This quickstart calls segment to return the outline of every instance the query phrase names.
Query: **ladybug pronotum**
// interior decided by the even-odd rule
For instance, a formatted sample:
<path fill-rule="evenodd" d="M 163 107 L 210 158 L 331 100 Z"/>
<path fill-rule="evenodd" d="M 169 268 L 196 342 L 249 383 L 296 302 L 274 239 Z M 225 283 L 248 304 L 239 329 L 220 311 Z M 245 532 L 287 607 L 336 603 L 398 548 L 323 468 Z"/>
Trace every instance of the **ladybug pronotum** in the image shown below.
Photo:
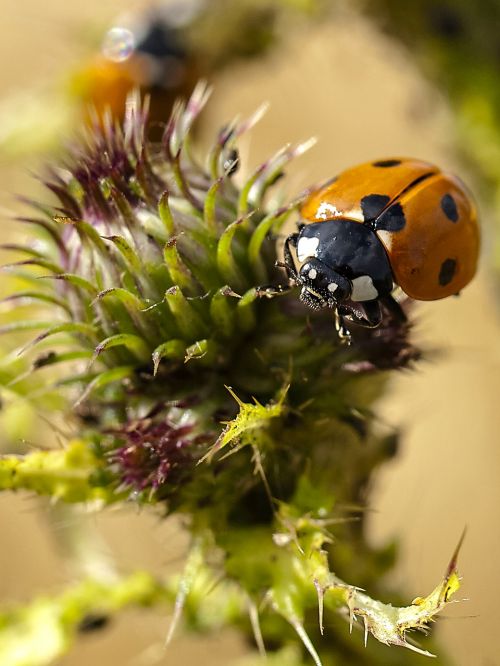
<path fill-rule="evenodd" d="M 302 205 L 299 231 L 287 237 L 284 248 L 284 267 L 290 280 L 301 287 L 300 299 L 314 309 L 329 307 L 336 310 L 339 331 L 348 334 L 343 327 L 344 319 L 362 326 L 375 327 L 381 323 L 384 308 L 402 321 L 406 317 L 391 293 L 397 285 L 406 295 L 415 300 L 435 300 L 456 294 L 471 281 L 476 271 L 479 249 L 479 231 L 475 204 L 470 194 L 459 179 L 426 162 L 410 158 L 390 158 L 352 167 L 310 194 Z M 298 267 L 292 253 L 294 248 Z"/>

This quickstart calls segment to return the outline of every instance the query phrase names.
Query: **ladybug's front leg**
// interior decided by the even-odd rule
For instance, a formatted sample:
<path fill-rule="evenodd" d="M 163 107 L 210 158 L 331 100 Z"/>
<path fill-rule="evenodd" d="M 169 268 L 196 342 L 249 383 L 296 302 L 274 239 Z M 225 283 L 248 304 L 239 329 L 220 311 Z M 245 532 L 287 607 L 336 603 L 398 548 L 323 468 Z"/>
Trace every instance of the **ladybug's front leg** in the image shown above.
<path fill-rule="evenodd" d="M 272 298 L 286 294 L 293 288 L 289 286 L 279 285 L 259 285 L 256 289 L 257 296 L 262 297 Z"/>
<path fill-rule="evenodd" d="M 339 315 L 348 321 L 367 328 L 375 328 L 379 326 L 382 320 L 382 312 L 381 305 L 379 300 L 373 300 L 371 301 L 365 301 L 361 303 L 351 301 L 349 304 L 344 303 L 338 306 L 338 311 Z"/>
<path fill-rule="evenodd" d="M 351 343 L 351 334 L 349 330 L 345 326 L 343 317 L 340 313 L 337 307 L 334 312 L 335 324 L 335 328 L 337 332 L 340 342 L 349 346 Z"/>

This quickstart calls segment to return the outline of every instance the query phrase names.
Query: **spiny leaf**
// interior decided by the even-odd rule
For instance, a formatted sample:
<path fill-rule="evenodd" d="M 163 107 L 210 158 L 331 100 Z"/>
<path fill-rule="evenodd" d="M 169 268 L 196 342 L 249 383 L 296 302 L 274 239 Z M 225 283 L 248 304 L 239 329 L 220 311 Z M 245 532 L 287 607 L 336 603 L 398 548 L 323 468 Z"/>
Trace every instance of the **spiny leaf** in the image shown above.
<path fill-rule="evenodd" d="M 169 204 L 169 193 L 165 190 L 161 196 L 159 202 L 158 206 L 158 210 L 159 216 L 169 236 L 173 236 L 176 232 L 176 228 L 174 220 Z"/>
<path fill-rule="evenodd" d="M 99 252 L 105 259 L 108 258 L 109 254 L 108 248 L 104 242 L 103 239 L 92 225 L 82 220 L 73 221 L 72 225 L 78 230 L 79 234 L 82 239 L 89 239 Z"/>
<path fill-rule="evenodd" d="M 100 342 L 95 349 L 90 362 L 89 366 L 93 364 L 100 354 L 112 348 L 119 346 L 124 346 L 144 361 L 148 359 L 150 354 L 150 350 L 142 338 L 134 334 L 118 333 Z"/>
<path fill-rule="evenodd" d="M 233 421 L 226 422 L 226 426 L 215 443 L 204 457 L 203 460 L 211 460 L 215 454 L 231 443 L 235 444 L 240 443 L 241 446 L 245 444 L 245 434 L 251 432 L 254 436 L 256 431 L 262 430 L 270 426 L 270 421 L 283 415 L 285 411 L 284 401 L 287 393 L 287 389 L 281 391 L 276 402 L 266 405 L 261 405 L 258 401 L 254 399 L 254 404 L 242 402 L 231 388 L 226 386 L 227 390 L 236 401 L 240 408 L 239 413 Z M 253 444 L 253 440 L 247 442 Z"/>
<path fill-rule="evenodd" d="M 207 234 L 215 239 L 217 235 L 217 226 L 216 207 L 217 195 L 223 182 L 223 178 L 218 178 L 211 186 L 206 195 L 203 215 Z"/>
<path fill-rule="evenodd" d="M 293 614 L 288 613 L 288 604 L 285 603 L 285 608 L 283 609 L 274 602 L 274 607 L 290 624 L 295 630 L 305 648 L 310 655 L 314 662 L 315 666 L 322 666 L 322 662 L 310 638 L 305 629 L 303 621 Z"/>
<path fill-rule="evenodd" d="M 102 300 L 111 296 L 122 302 L 129 310 L 138 312 L 147 308 L 147 306 L 145 302 L 127 289 L 120 287 L 111 287 L 113 288 L 106 289 L 98 293 L 95 300 Z"/>
<path fill-rule="evenodd" d="M 0 303 L 8 303 L 18 301 L 26 301 L 29 303 L 33 301 L 38 301 L 53 304 L 58 306 L 69 312 L 69 306 L 65 301 L 54 294 L 50 293 L 31 290 L 26 290 L 22 291 L 19 291 L 0 300 Z"/>
<path fill-rule="evenodd" d="M 155 239 L 159 244 L 163 244 L 167 242 L 170 236 L 165 230 L 164 226 L 160 217 L 156 213 L 140 210 L 136 214 L 140 221 L 144 232 L 150 237 Z"/>
<path fill-rule="evenodd" d="M 217 247 L 217 264 L 220 272 L 226 282 L 236 291 L 244 291 L 246 287 L 246 280 L 235 258 L 232 248 L 233 237 L 244 220 L 240 219 L 231 224 L 225 229 L 220 238 Z"/>
<path fill-rule="evenodd" d="M 112 235 L 110 236 L 104 236 L 103 238 L 112 242 L 126 261 L 126 262 L 133 271 L 140 271 L 142 268 L 141 261 L 137 253 L 126 239 L 120 235 Z"/>
<path fill-rule="evenodd" d="M 192 126 L 206 104 L 212 93 L 212 87 L 208 85 L 206 81 L 199 81 L 196 86 L 188 101 L 177 103 L 172 114 L 172 118 L 178 121 L 172 123 L 172 127 L 168 135 L 166 129 L 166 139 L 168 142 L 168 148 L 173 156 L 177 156 L 182 149 L 183 145 L 191 130 Z"/>
<path fill-rule="evenodd" d="M 110 188 L 110 196 L 115 205 L 122 217 L 126 227 L 130 232 L 136 244 L 138 244 L 138 237 L 137 235 L 140 231 L 137 225 L 137 220 L 133 210 L 129 202 L 125 196 L 120 190 L 113 186 Z"/>
<path fill-rule="evenodd" d="M 217 350 L 217 346 L 212 340 L 206 339 L 199 340 L 186 348 L 184 362 L 187 363 L 193 359 L 201 361 L 203 365 L 210 366 L 213 364 Z"/>
<path fill-rule="evenodd" d="M 204 567 L 205 547 L 202 539 L 198 538 L 194 542 L 187 556 L 183 572 L 180 578 L 176 595 L 173 615 L 170 624 L 165 641 L 165 645 L 168 646 L 172 639 L 176 628 L 179 621 L 188 595 Z"/>
<path fill-rule="evenodd" d="M 362 590 L 354 586 L 347 584 L 338 578 L 330 571 L 327 552 L 322 549 L 322 544 L 326 542 L 325 533 L 321 526 L 321 521 L 314 521 L 310 515 L 303 520 L 300 528 L 301 536 L 298 542 L 300 547 L 299 554 L 295 556 L 302 569 L 302 579 L 313 581 L 318 593 L 320 604 L 320 612 L 322 605 L 335 611 L 339 610 L 339 602 L 348 609 L 351 628 L 353 623 L 358 617 L 362 618 L 366 633 L 370 633 L 379 641 L 387 645 L 394 645 L 407 648 L 426 656 L 435 656 L 430 653 L 417 647 L 406 640 L 406 632 L 414 630 L 425 630 L 428 626 L 449 602 L 450 598 L 461 586 L 456 566 L 458 553 L 463 537 L 454 553 L 442 582 L 426 597 L 415 599 L 410 606 L 398 608 L 371 598 Z M 285 543 L 285 548 L 295 548 L 291 540 Z M 304 527 L 309 523 L 309 528 Z"/>
<path fill-rule="evenodd" d="M 51 326 L 52 322 L 42 321 L 27 320 L 25 321 L 16 321 L 0 326 L 0 334 L 9 334 L 7 333 L 26 331 L 35 330 L 43 328 L 47 328 Z"/>
<path fill-rule="evenodd" d="M 239 297 L 227 286 L 220 289 L 215 293 L 210 302 L 210 315 L 217 329 L 224 337 L 228 338 L 233 334 L 235 326 L 235 304 L 234 299 Z"/>
<path fill-rule="evenodd" d="M 57 175 L 53 172 L 54 180 L 45 180 L 45 186 L 54 193 L 62 204 L 62 208 L 58 209 L 72 220 L 78 220 L 81 214 L 80 207 L 78 203 L 73 196 L 73 195 L 66 186 L 65 182 Z"/>
<path fill-rule="evenodd" d="M 255 184 L 258 179 L 264 172 L 266 168 L 266 164 L 261 164 L 254 172 L 246 181 L 241 191 L 238 202 L 238 217 L 242 218 L 246 216 L 249 210 L 250 204 L 249 196 L 252 188 Z"/>
<path fill-rule="evenodd" d="M 178 238 L 178 246 L 183 262 L 187 267 L 205 293 L 218 289 L 221 283 L 221 279 L 212 250 L 207 250 L 207 237 L 200 238 L 201 234 L 193 232 L 188 240 L 185 235 Z M 201 248 L 205 248 L 204 252 Z"/>
<path fill-rule="evenodd" d="M 286 146 L 278 151 L 274 156 L 263 165 L 263 169 L 258 178 L 257 177 L 249 194 L 249 200 L 254 203 L 262 201 L 265 196 L 266 192 L 283 174 L 283 170 L 287 163 L 306 152 L 315 145 L 316 140 L 314 137 L 302 143 L 294 146 Z"/>
<path fill-rule="evenodd" d="M 24 260 L 4 265 L 3 268 L 12 268 L 24 266 L 36 266 L 50 271 L 56 275 L 64 274 L 63 268 L 47 259 L 43 258 L 31 258 L 33 259 Z"/>
<path fill-rule="evenodd" d="M 16 386 L 16 385 L 33 376 L 33 373 L 44 368 L 53 366 L 57 364 L 74 361 L 89 359 L 91 358 L 91 352 L 89 351 L 78 350 L 62 353 L 57 353 L 53 351 L 50 351 L 35 358 L 31 366 L 25 371 L 17 374 L 7 385 L 9 389 Z"/>
<path fill-rule="evenodd" d="M 158 346 L 153 352 L 152 357 L 154 368 L 154 375 L 156 375 L 159 367 L 160 362 L 164 359 L 171 360 L 180 361 L 185 358 L 186 344 L 181 340 L 173 339 Z"/>
<path fill-rule="evenodd" d="M 233 120 L 224 126 L 224 127 L 219 133 L 218 140 L 210 152 L 207 159 L 208 169 L 211 175 L 214 180 L 221 176 L 225 175 L 224 161 L 221 159 L 223 151 L 230 149 L 234 146 L 239 138 L 254 127 L 264 115 L 269 107 L 269 103 L 263 103 L 257 108 L 255 112 L 242 122 L 237 119 Z"/>
<path fill-rule="evenodd" d="M 75 274 L 65 273 L 52 276 L 41 276 L 40 279 L 49 279 L 65 281 L 78 288 L 88 293 L 93 296 L 98 293 L 98 289 L 86 279 L 81 276 Z"/>
<path fill-rule="evenodd" d="M 32 247 L 18 243 L 2 243 L 0 246 L 0 250 L 5 250 L 19 252 L 26 254 L 33 257 L 40 258 L 46 258 L 45 253 L 38 250 Z"/>
<path fill-rule="evenodd" d="M 293 209 L 293 206 L 288 206 L 280 209 L 265 217 L 257 226 L 252 235 L 248 248 L 248 253 L 249 263 L 252 267 L 258 280 L 263 283 L 268 279 L 266 267 L 263 259 L 261 255 L 261 249 L 264 241 L 273 227 L 276 228 L 282 225 L 286 220 Z"/>
<path fill-rule="evenodd" d="M 134 366 L 119 366 L 103 372 L 99 374 L 89 382 L 86 388 L 75 403 L 75 407 L 81 404 L 92 392 L 105 387 L 112 383 L 119 382 L 133 375 L 135 368 Z"/>
<path fill-rule="evenodd" d="M 177 285 L 184 291 L 191 295 L 196 294 L 199 290 L 198 286 L 191 272 L 184 263 L 177 249 L 177 239 L 174 237 L 165 245 L 163 253 L 166 266 L 173 283 Z"/>
<path fill-rule="evenodd" d="M 177 285 L 167 290 L 165 297 L 167 303 L 171 311 L 174 316 L 180 332 L 186 340 L 195 340 L 201 337 L 208 332 L 207 326 L 181 291 Z"/>
<path fill-rule="evenodd" d="M 24 270 L 17 268 L 9 267 L 1 267 L 1 271 L 6 273 L 11 277 L 23 282 L 25 282 L 35 287 L 36 289 L 45 288 L 50 292 L 51 288 L 48 284 L 41 283 L 42 276 L 37 275 L 33 272 L 29 272 L 28 270 Z M 58 276 L 51 275 L 46 277 L 53 279 Z"/>
<path fill-rule="evenodd" d="M 66 333 L 84 336 L 91 339 L 95 337 L 95 328 L 89 324 L 78 322 L 73 322 L 71 323 L 64 323 L 52 326 L 34 339 L 19 352 L 21 354 L 25 352 L 43 340 L 54 335 L 61 333 Z"/>
<path fill-rule="evenodd" d="M 16 221 L 25 224 L 33 225 L 45 231 L 61 253 L 63 257 L 67 258 L 68 254 L 68 251 L 62 239 L 57 226 L 54 222 L 45 219 L 25 217 L 16 217 Z M 28 200 L 24 200 L 28 205 L 37 207 L 38 203 Z M 53 211 L 48 212 L 47 208 L 47 216 L 52 220 Z M 20 201 L 23 201 L 22 196 Z"/>
<path fill-rule="evenodd" d="M 172 162 L 172 168 L 175 181 L 185 200 L 191 204 L 191 215 L 202 218 L 203 205 L 200 200 L 196 196 L 186 178 L 180 163 L 180 156 L 177 154 Z"/>
<path fill-rule="evenodd" d="M 111 487 L 95 485 L 93 481 L 99 469 L 104 470 L 103 462 L 96 458 L 89 444 L 79 440 L 73 440 L 64 449 L 33 451 L 23 456 L 6 455 L 0 457 L 0 490 L 26 490 L 41 495 L 48 495 L 60 500 L 71 503 L 98 500 L 108 503 L 116 501 L 122 497 L 114 493 Z"/>
<path fill-rule="evenodd" d="M 237 303 L 237 313 L 238 325 L 241 330 L 245 332 L 252 330 L 256 324 L 256 317 L 254 305 L 258 297 L 257 290 L 254 287 L 245 293 Z"/>

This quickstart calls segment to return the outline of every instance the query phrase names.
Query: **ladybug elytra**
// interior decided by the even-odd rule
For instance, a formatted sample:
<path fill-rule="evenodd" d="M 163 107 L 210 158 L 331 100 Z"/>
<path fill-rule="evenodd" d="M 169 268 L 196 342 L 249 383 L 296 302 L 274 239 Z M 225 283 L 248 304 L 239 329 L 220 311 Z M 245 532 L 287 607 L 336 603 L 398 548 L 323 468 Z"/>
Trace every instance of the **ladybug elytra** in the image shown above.
<path fill-rule="evenodd" d="M 349 169 L 310 194 L 302 205 L 299 231 L 287 237 L 284 248 L 284 267 L 290 280 L 301 287 L 300 299 L 314 309 L 328 307 L 335 308 L 340 332 L 348 333 L 343 327 L 344 319 L 363 326 L 376 327 L 381 323 L 384 308 L 401 320 L 406 319 L 392 292 L 396 285 L 410 298 L 418 300 L 435 300 L 456 294 L 471 281 L 476 271 L 479 249 L 479 232 L 476 209 L 473 199 L 459 179 L 426 162 L 407 158 L 390 158 L 362 164 Z M 292 253 L 292 247 L 295 251 L 297 265 Z"/>

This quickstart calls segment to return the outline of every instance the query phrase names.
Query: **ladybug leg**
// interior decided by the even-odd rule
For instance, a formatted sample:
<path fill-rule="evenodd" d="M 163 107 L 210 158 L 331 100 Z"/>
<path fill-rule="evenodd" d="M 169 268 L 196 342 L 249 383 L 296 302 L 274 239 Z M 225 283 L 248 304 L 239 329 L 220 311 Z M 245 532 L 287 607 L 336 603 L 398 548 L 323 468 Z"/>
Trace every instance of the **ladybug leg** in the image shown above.
<path fill-rule="evenodd" d="M 381 305 L 379 300 L 372 301 L 368 301 L 363 303 L 364 308 L 365 312 L 364 326 L 372 328 L 379 326 L 382 320 L 382 310 Z"/>
<path fill-rule="evenodd" d="M 339 338 L 340 342 L 349 346 L 351 343 L 351 334 L 349 330 L 345 327 L 343 316 L 339 312 L 337 307 L 334 312 L 334 316 L 335 328 Z"/>
<path fill-rule="evenodd" d="M 277 296 L 283 295 L 291 291 L 292 287 L 288 286 L 280 285 L 260 285 L 256 289 L 257 296 L 262 297 L 273 298 Z"/>
<path fill-rule="evenodd" d="M 352 322 L 360 326 L 368 328 L 375 328 L 379 326 L 382 320 L 382 311 L 379 299 L 371 301 L 366 301 L 362 303 L 355 303 L 343 304 L 338 307 L 339 314 L 348 321 Z"/>
<path fill-rule="evenodd" d="M 407 322 L 407 317 L 403 310 L 401 306 L 392 295 L 388 295 L 380 298 L 380 301 L 387 311 L 397 324 L 403 324 Z"/>
<path fill-rule="evenodd" d="M 382 320 L 382 312 L 379 300 L 374 301 L 364 302 L 362 306 L 359 304 L 343 304 L 338 306 L 335 311 L 335 327 L 341 343 L 350 346 L 352 341 L 352 335 L 345 322 L 347 321 L 366 328 L 375 328 L 379 326 Z"/>

